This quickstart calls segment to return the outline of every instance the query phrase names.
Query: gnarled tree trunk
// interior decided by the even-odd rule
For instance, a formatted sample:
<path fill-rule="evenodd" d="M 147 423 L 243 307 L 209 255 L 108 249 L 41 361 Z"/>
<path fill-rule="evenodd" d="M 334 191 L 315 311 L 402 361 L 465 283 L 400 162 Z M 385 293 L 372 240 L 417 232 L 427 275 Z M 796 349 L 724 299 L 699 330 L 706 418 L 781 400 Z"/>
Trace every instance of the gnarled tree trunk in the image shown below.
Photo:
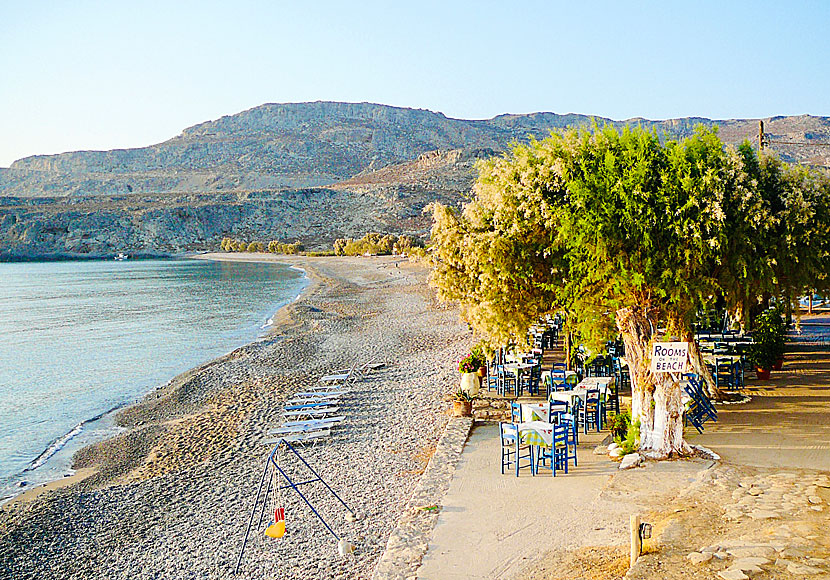
<path fill-rule="evenodd" d="M 624 308 L 616 311 L 616 323 L 625 343 L 625 351 L 631 377 L 632 395 L 632 420 L 640 420 L 640 450 L 644 455 L 657 459 L 688 455 L 691 451 L 683 438 L 683 413 L 680 384 L 669 373 L 652 373 L 650 369 L 650 348 L 653 332 L 654 324 L 646 308 Z"/>

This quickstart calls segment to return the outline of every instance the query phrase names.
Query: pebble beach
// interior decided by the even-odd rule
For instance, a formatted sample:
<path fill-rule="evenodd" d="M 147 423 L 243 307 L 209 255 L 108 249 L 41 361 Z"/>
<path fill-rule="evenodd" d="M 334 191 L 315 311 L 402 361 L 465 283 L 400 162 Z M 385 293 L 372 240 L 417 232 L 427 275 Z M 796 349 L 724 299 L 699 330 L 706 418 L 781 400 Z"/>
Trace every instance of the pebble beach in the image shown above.
<path fill-rule="evenodd" d="M 473 338 L 455 310 L 438 304 L 426 283 L 427 269 L 392 258 L 315 258 L 241 254 L 201 256 L 210 259 L 275 260 L 305 269 L 312 281 L 302 296 L 279 313 L 270 335 L 178 377 L 119 414 L 118 423 L 127 429 L 120 435 L 77 453 L 74 467 L 90 475 L 70 485 L 6 505 L 0 512 L 0 578 L 17 578 L 369 578 L 448 421 L 449 404 L 443 398 L 457 383 L 456 361 L 469 347 Z M 314 385 L 326 372 L 372 361 L 387 363 L 350 386 L 339 407 L 346 419 L 324 440 L 297 449 L 357 515 L 355 522 L 321 484 L 308 484 L 303 491 L 336 533 L 356 546 L 347 556 L 338 555 L 337 542 L 297 495 L 283 491 L 287 532 L 280 541 L 264 537 L 261 526 L 253 530 L 237 577 L 233 571 L 269 447 L 269 429 L 281 425 L 285 399 Z M 309 478 L 299 463 L 286 456 L 281 465 L 298 479 Z"/>

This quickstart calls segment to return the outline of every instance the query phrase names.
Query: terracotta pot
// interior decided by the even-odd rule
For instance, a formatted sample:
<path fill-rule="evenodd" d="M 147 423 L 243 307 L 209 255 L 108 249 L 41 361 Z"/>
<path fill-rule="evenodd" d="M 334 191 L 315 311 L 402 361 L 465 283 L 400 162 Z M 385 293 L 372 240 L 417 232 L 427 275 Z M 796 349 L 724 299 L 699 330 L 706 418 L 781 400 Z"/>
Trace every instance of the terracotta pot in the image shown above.
<path fill-rule="evenodd" d="M 757 378 L 760 380 L 768 380 L 770 377 L 771 370 L 769 369 L 756 368 Z"/>
<path fill-rule="evenodd" d="M 481 366 L 479 369 L 478 373 L 481 378 L 483 378 L 487 376 L 487 367 L 485 366 Z"/>
<path fill-rule="evenodd" d="M 777 361 L 776 361 L 772 368 L 772 370 L 777 371 L 781 371 L 783 367 L 784 360 L 783 358 Z"/>
<path fill-rule="evenodd" d="M 453 401 L 453 416 L 458 417 L 464 417 L 472 415 L 472 402 L 468 401 Z"/>

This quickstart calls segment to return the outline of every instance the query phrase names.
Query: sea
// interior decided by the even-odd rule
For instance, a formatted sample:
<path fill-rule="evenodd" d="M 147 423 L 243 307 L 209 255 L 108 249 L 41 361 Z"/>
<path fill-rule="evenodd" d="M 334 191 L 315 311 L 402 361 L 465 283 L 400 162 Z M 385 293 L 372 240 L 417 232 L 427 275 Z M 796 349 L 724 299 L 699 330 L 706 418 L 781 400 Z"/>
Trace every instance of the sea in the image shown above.
<path fill-rule="evenodd" d="M 131 403 L 177 375 L 265 335 L 276 311 L 299 296 L 307 281 L 303 271 L 281 264 L 192 260 L 127 260 L 0 263 L 0 502 L 40 484 L 71 475 L 71 456 L 81 447 L 117 433 L 112 411 Z"/>

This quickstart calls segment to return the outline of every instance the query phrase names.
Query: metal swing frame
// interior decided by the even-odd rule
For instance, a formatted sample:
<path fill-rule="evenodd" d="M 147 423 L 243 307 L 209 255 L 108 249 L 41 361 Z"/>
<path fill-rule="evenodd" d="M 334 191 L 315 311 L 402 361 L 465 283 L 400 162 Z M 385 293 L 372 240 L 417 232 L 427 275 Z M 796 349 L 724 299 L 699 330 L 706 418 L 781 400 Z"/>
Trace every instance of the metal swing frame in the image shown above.
<path fill-rule="evenodd" d="M 282 489 L 291 489 L 295 491 L 337 541 L 341 539 L 301 491 L 298 486 L 318 482 L 323 484 L 326 488 L 346 509 L 350 514 L 354 515 L 353 511 L 287 440 L 281 438 L 271 450 L 262 473 L 242 544 L 234 570 L 234 575 L 238 572 L 257 511 L 260 511 L 258 527 L 262 525 L 269 494 Z M 294 454 L 311 473 L 314 477 L 305 481 L 295 482 L 283 470 L 276 460 L 277 454 L 281 446 L 284 446 Z M 280 474 L 287 484 L 277 487 L 278 483 L 272 488 L 272 483 L 276 474 Z M 266 476 L 268 476 L 268 483 L 263 497 L 262 489 L 265 483 Z M 258 506 L 262 495 L 262 506 Z"/>

